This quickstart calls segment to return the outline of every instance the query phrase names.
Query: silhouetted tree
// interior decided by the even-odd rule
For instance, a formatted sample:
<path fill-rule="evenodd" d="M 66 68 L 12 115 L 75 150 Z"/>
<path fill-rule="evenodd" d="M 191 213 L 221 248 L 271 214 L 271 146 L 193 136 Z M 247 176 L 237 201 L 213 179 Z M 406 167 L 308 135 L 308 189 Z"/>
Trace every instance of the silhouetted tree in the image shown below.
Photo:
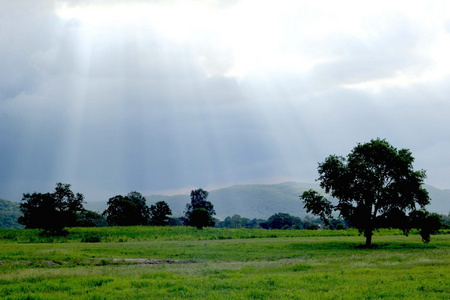
<path fill-rule="evenodd" d="M 171 218 L 168 216 L 172 215 L 172 212 L 168 205 L 165 201 L 159 201 L 154 204 L 150 206 L 150 224 L 156 226 L 168 226 Z"/>
<path fill-rule="evenodd" d="M 423 242 L 426 243 L 430 242 L 430 234 L 436 234 L 442 226 L 442 222 L 441 218 L 438 214 L 434 213 L 430 213 L 424 210 L 416 210 L 411 213 L 409 217 L 410 227 L 414 228 L 418 228 Z"/>
<path fill-rule="evenodd" d="M 212 203 L 206 200 L 209 194 L 208 192 L 200 188 L 196 190 L 192 190 L 190 195 L 191 197 L 191 202 L 186 205 L 185 217 L 186 219 L 186 225 L 193 226 L 200 228 L 214 226 L 213 216 L 215 213 Z"/>
<path fill-rule="evenodd" d="M 190 225 L 193 226 L 198 227 L 196 228 L 201 229 L 204 227 L 210 227 L 215 225 L 214 221 L 211 215 L 207 209 L 203 208 L 195 208 L 190 215 Z"/>
<path fill-rule="evenodd" d="M 148 224 L 149 220 L 149 212 L 150 214 L 149 208 L 146 204 L 146 200 L 145 197 L 143 197 L 141 193 L 134 191 L 131 192 L 127 194 L 127 196 L 133 203 L 135 203 L 138 208 L 138 210 L 140 213 L 138 218 L 139 224 L 140 225 L 144 225 Z"/>
<path fill-rule="evenodd" d="M 339 211 L 341 216 L 365 235 L 367 248 L 371 246 L 373 231 L 379 228 L 385 227 L 400 228 L 408 235 L 410 227 L 423 226 L 414 215 L 418 213 L 418 208 L 422 209 L 430 202 L 428 192 L 422 187 L 423 181 L 426 176 L 424 170 L 414 171 L 412 164 L 414 160 L 410 151 L 406 149 L 397 150 L 386 141 L 381 139 L 376 139 L 364 144 L 358 144 L 346 158 L 334 155 L 329 156 L 318 167 L 320 186 L 325 189 L 325 192 L 338 199 L 339 203 L 336 206 L 315 191 L 311 190 L 304 192 L 301 198 L 307 211 L 320 216 L 326 225 L 330 224 L 331 215 L 334 210 Z M 421 229 L 423 241 L 429 241 L 429 235 L 433 230 Z M 410 212 L 409 217 L 406 212 Z"/>
<path fill-rule="evenodd" d="M 149 216 L 149 209 L 147 205 L 144 197 L 139 193 L 134 191 L 135 192 L 130 192 L 127 196 L 117 195 L 113 197 L 108 200 L 108 207 L 103 213 L 109 225 L 117 226 L 121 226 L 144 225 L 148 224 Z"/>
<path fill-rule="evenodd" d="M 19 217 L 18 222 L 28 228 L 38 228 L 43 229 L 45 234 L 58 235 L 65 233 L 64 227 L 77 226 L 77 214 L 84 211 L 83 205 L 84 201 L 83 195 L 79 193 L 75 195 L 70 189 L 70 184 L 57 183 L 54 193 L 47 193 L 43 194 L 39 193 L 28 194 L 23 194 L 22 202 L 20 208 L 23 216 Z"/>

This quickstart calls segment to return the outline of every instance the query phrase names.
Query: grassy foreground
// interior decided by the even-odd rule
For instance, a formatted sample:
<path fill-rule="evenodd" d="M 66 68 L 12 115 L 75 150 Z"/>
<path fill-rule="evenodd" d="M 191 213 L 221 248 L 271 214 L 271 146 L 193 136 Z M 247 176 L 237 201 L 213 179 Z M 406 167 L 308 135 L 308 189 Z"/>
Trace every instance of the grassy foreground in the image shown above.
<path fill-rule="evenodd" d="M 379 247 L 375 249 L 358 249 L 364 240 L 355 230 L 335 231 L 220 229 L 210 228 L 205 230 L 183 227 L 160 228 L 156 227 L 118 227 L 114 228 L 71 228 L 67 237 L 53 239 L 40 237 L 36 230 L 0 230 L 0 299 L 9 299 L 177 299 L 371 299 L 390 298 L 413 299 L 450 299 L 450 233 L 433 236 L 430 244 L 423 244 L 418 234 L 405 237 L 397 231 L 381 231 L 374 236 L 374 242 Z"/>

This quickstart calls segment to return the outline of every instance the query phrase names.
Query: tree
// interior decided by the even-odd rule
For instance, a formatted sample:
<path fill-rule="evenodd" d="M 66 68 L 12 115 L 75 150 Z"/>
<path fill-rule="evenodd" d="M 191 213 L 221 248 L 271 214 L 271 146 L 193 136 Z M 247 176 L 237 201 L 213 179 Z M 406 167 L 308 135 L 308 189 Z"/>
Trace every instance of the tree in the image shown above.
<path fill-rule="evenodd" d="M 424 170 L 414 171 L 412 166 L 414 159 L 411 152 L 407 149 L 398 150 L 392 146 L 384 139 L 376 139 L 364 144 L 358 144 L 346 158 L 334 155 L 327 157 L 324 162 L 319 163 L 318 169 L 320 186 L 338 200 L 338 204 L 334 205 L 319 194 L 312 190 L 304 192 L 301 198 L 307 211 L 320 216 L 324 223 L 328 225 L 333 211 L 339 211 L 340 215 L 354 227 L 364 234 L 366 241 L 365 245 L 371 248 L 373 231 L 379 228 L 400 228 L 407 235 L 410 228 L 422 226 L 415 216 L 419 210 L 424 208 L 430 201 L 428 193 L 422 186 L 426 175 Z M 421 230 L 423 241 L 429 240 L 429 230 Z"/>
<path fill-rule="evenodd" d="M 191 202 L 186 205 L 185 217 L 186 219 L 186 225 L 194 226 L 200 229 L 204 227 L 214 226 L 214 221 L 212 216 L 216 214 L 212 203 L 206 200 L 209 194 L 208 192 L 200 188 L 196 190 L 192 190 L 190 195 L 191 197 Z"/>
<path fill-rule="evenodd" d="M 81 193 L 74 194 L 70 189 L 70 184 L 57 183 L 54 193 L 47 193 L 43 194 L 39 193 L 28 194 L 23 194 L 22 200 L 25 203 L 21 203 L 20 208 L 23 216 L 19 217 L 18 222 L 28 228 L 38 228 L 43 229 L 45 234 L 49 234 L 56 235 L 65 233 L 64 228 L 78 225 L 77 224 L 77 214 L 84 211 L 83 205 L 84 201 L 84 197 Z"/>
<path fill-rule="evenodd" d="M 121 226 L 144 225 L 148 224 L 149 214 L 149 209 L 146 204 L 146 200 L 140 193 L 133 191 L 135 192 L 130 192 L 127 196 L 117 195 L 113 197 L 108 200 L 108 207 L 103 213 L 109 225 Z"/>
<path fill-rule="evenodd" d="M 228 216 L 222 221 L 217 221 L 215 225 L 216 227 L 223 228 L 238 228 L 245 227 L 247 228 L 252 227 L 252 221 L 249 219 L 241 216 L 237 214 L 236 214 L 232 216 L 233 217 Z"/>
<path fill-rule="evenodd" d="M 215 223 L 211 215 L 207 209 L 203 208 L 195 208 L 190 215 L 190 225 L 193 226 L 198 227 L 196 228 L 201 229 L 204 227 L 209 227 L 214 226 Z"/>
<path fill-rule="evenodd" d="M 292 216 L 286 213 L 277 213 L 269 217 L 268 222 L 268 228 L 271 229 L 285 229 L 290 228 L 296 225 L 300 228 L 301 228 L 303 224 L 300 218 Z"/>
<path fill-rule="evenodd" d="M 168 205 L 165 201 L 159 201 L 154 204 L 156 205 L 151 205 L 150 210 L 150 223 L 151 225 L 160 226 L 165 226 L 169 225 L 170 219 L 169 215 L 172 215 L 172 212 Z"/>
<path fill-rule="evenodd" d="M 430 234 L 436 234 L 442 226 L 442 222 L 441 218 L 438 214 L 434 213 L 430 213 L 424 210 L 415 210 L 410 215 L 409 222 L 416 226 L 411 226 L 419 229 L 420 234 L 424 243 L 430 243 Z"/>
<path fill-rule="evenodd" d="M 149 222 L 150 213 L 149 208 L 146 204 L 146 200 L 145 197 L 143 197 L 141 193 L 134 191 L 130 192 L 127 196 L 137 207 L 138 214 L 137 217 L 137 222 L 140 223 L 136 225 L 147 225 Z"/>
<path fill-rule="evenodd" d="M 235 228 L 241 228 L 242 226 L 242 219 L 240 215 L 239 215 L 236 214 L 231 217 L 232 227 Z"/>
<path fill-rule="evenodd" d="M 215 227 L 222 228 L 261 228 L 260 224 L 268 221 L 264 220 L 259 220 L 255 219 L 251 220 L 249 219 L 236 214 L 232 216 L 228 216 L 222 221 L 221 221 L 217 219 L 216 218 Z M 268 226 L 266 226 L 265 229 L 268 229 Z"/>

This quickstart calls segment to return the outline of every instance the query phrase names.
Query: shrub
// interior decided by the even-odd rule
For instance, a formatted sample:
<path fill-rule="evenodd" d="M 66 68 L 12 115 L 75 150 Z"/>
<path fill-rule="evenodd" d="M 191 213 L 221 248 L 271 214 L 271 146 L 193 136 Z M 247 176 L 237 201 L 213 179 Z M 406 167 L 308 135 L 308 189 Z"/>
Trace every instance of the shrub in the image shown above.
<path fill-rule="evenodd" d="M 90 234 L 83 236 L 82 240 L 81 241 L 81 242 L 90 243 L 96 243 L 101 242 L 101 238 L 98 236 L 94 234 Z"/>

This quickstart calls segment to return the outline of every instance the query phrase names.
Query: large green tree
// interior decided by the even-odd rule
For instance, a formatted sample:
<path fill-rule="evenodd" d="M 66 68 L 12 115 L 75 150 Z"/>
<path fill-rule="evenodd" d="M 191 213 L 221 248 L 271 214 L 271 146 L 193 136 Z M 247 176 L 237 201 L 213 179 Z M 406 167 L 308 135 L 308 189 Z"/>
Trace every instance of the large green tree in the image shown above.
<path fill-rule="evenodd" d="M 192 190 L 190 195 L 191 199 L 191 203 L 186 204 L 185 219 L 185 223 L 190 226 L 194 226 L 200 229 L 204 227 L 209 227 L 214 226 L 215 223 L 212 216 L 215 215 L 215 211 L 211 202 L 206 200 L 209 194 L 208 192 L 200 188 L 196 190 Z"/>
<path fill-rule="evenodd" d="M 146 225 L 148 224 L 149 218 L 149 209 L 146 204 L 146 200 L 139 192 L 130 192 L 127 196 L 117 195 L 109 199 L 107 203 L 108 207 L 103 213 L 109 225 L 118 226 Z"/>
<path fill-rule="evenodd" d="M 60 234 L 64 233 L 64 228 L 78 225 L 77 224 L 77 214 L 78 214 L 84 211 L 83 205 L 84 201 L 83 195 L 79 193 L 75 195 L 70 188 L 70 184 L 57 183 L 54 193 L 44 193 L 46 194 L 36 193 L 31 194 L 29 193 L 23 194 L 22 202 L 20 206 L 20 209 L 23 215 L 19 217 L 18 222 L 28 228 L 39 228 L 44 230 L 44 233 L 53 234 Z"/>
<path fill-rule="evenodd" d="M 152 205 L 150 207 L 150 224 L 156 226 L 165 226 L 169 225 L 170 217 L 171 214 L 172 216 L 172 212 L 168 204 L 164 201 L 159 201 Z"/>
<path fill-rule="evenodd" d="M 414 171 L 413 166 L 414 158 L 408 149 L 397 150 L 384 139 L 376 139 L 366 143 L 357 145 L 346 158 L 334 155 L 327 157 L 324 162 L 320 163 L 318 169 L 320 186 L 339 201 L 336 206 L 313 190 L 304 192 L 301 198 L 307 211 L 320 216 L 323 221 L 328 225 L 333 211 L 338 211 L 340 215 L 365 236 L 367 248 L 372 245 L 373 231 L 379 228 L 401 228 L 406 235 L 411 228 L 418 227 L 425 223 L 424 219 L 434 218 L 425 211 L 425 207 L 430 201 L 428 193 L 423 187 L 423 181 L 426 175 L 424 170 Z M 427 229 L 422 228 L 420 232 L 424 241 L 429 241 L 429 235 L 439 229 L 435 226 Z"/>

